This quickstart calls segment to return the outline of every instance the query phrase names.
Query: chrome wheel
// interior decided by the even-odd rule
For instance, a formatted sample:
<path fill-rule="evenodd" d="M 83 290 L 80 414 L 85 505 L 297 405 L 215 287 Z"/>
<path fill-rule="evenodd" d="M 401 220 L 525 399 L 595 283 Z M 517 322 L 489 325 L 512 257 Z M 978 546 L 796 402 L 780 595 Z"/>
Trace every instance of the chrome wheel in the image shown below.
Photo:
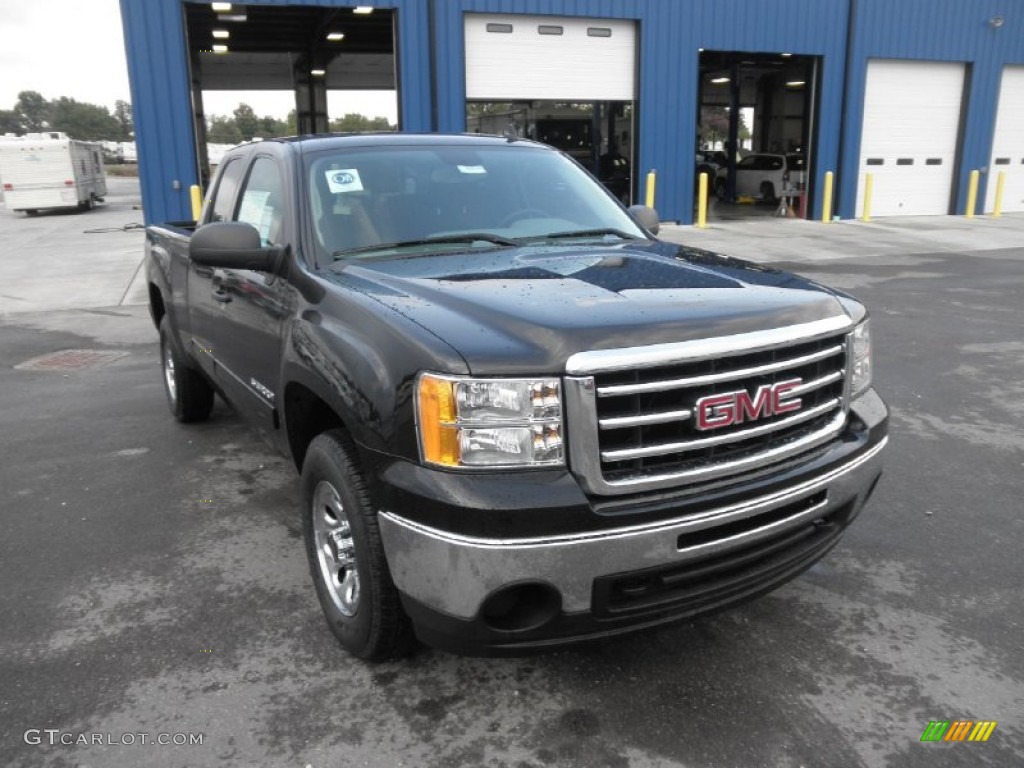
<path fill-rule="evenodd" d="M 313 496 L 311 512 L 315 551 L 319 567 L 319 575 L 328 595 L 336 608 L 345 616 L 351 617 L 357 612 L 360 595 L 360 585 L 354 543 L 348 519 L 337 491 L 328 481 L 322 480 L 316 486 Z"/>
<path fill-rule="evenodd" d="M 175 378 L 175 366 L 172 351 L 169 345 L 165 343 L 163 353 L 163 363 L 166 387 L 168 395 L 173 404 L 177 399 L 177 394 Z"/>

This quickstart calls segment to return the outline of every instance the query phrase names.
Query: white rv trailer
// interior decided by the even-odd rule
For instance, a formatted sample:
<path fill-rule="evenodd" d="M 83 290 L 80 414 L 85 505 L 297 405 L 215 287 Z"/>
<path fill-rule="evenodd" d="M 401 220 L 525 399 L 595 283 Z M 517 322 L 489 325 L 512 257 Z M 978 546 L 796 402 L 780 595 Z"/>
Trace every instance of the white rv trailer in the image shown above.
<path fill-rule="evenodd" d="M 70 139 L 64 133 L 48 132 L 15 136 L 0 136 L 0 183 L 6 208 L 15 211 L 23 211 L 31 215 L 42 209 L 74 207 L 90 210 L 96 202 L 102 202 L 107 193 L 101 144 Z"/>

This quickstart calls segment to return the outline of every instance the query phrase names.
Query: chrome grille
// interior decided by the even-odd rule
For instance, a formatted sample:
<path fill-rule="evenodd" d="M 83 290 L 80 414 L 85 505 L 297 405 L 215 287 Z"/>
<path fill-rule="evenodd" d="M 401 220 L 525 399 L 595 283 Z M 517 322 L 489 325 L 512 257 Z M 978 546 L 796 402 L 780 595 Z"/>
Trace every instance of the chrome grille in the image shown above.
<path fill-rule="evenodd" d="M 698 482 L 762 468 L 816 448 L 839 434 L 846 421 L 847 323 L 838 334 L 833 324 L 814 323 L 796 327 L 788 343 L 777 342 L 761 347 L 731 341 L 741 337 L 726 337 L 719 340 L 719 354 L 699 359 L 681 353 L 679 359 L 629 368 L 599 371 L 590 376 L 567 378 L 572 467 L 591 493 L 619 493 Z M 732 394 L 753 399 L 776 384 L 801 379 L 787 395 L 801 400 L 798 410 L 753 418 L 748 408 L 743 421 L 718 428 L 700 430 L 696 404 L 703 398 Z M 702 353 L 716 346 L 701 340 Z M 589 423 L 579 425 L 574 418 L 586 419 Z"/>

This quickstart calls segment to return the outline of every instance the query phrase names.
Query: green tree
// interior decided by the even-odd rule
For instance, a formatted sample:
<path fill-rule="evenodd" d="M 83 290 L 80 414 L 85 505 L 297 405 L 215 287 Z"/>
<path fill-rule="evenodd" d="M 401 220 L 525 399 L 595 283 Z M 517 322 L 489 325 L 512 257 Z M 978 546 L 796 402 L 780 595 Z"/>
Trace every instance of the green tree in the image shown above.
<path fill-rule="evenodd" d="M 233 118 L 213 115 L 209 117 L 207 129 L 207 141 L 211 143 L 226 144 L 238 144 L 242 142 L 243 138 L 242 134 Z"/>
<path fill-rule="evenodd" d="M 384 117 L 378 117 L 370 118 L 358 113 L 349 113 L 340 118 L 330 121 L 329 128 L 331 132 L 359 132 L 382 131 L 393 131 L 397 129 Z"/>
<path fill-rule="evenodd" d="M 260 128 L 256 135 L 260 138 L 272 138 L 287 135 L 287 125 L 285 121 L 269 116 L 265 116 L 259 119 L 260 124 Z"/>
<path fill-rule="evenodd" d="M 256 115 L 252 107 L 244 103 L 240 103 L 233 113 L 235 124 L 240 132 L 243 140 L 249 141 L 259 133 L 261 126 L 260 120 Z"/>
<path fill-rule="evenodd" d="M 113 115 L 119 124 L 120 134 L 117 140 L 124 141 L 131 141 L 134 137 L 134 130 L 132 106 L 129 102 L 122 100 L 115 101 L 115 107 Z"/>
<path fill-rule="evenodd" d="M 118 140 L 122 128 L 106 107 L 77 101 L 67 97 L 61 97 L 50 103 L 49 122 L 51 130 L 64 132 L 71 138 L 81 140 Z"/>
<path fill-rule="evenodd" d="M 18 94 L 15 110 L 21 118 L 23 128 L 29 132 L 35 132 L 47 130 L 50 106 L 46 99 L 39 93 L 35 91 L 23 91 Z"/>
<path fill-rule="evenodd" d="M 0 135 L 7 133 L 19 134 L 24 133 L 21 117 L 16 110 L 0 110 Z"/>
<path fill-rule="evenodd" d="M 298 135 L 297 118 L 297 109 L 292 109 L 288 114 L 286 120 L 286 135 L 293 136 Z"/>

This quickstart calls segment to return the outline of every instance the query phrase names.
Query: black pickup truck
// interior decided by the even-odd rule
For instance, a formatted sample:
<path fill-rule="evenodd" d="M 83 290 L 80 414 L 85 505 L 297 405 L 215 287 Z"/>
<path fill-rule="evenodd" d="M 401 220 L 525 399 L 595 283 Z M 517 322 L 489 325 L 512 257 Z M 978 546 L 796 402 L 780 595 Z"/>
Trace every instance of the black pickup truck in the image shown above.
<path fill-rule="evenodd" d="M 199 222 L 149 227 L 146 244 L 151 313 L 159 331 L 166 394 L 173 414 L 183 423 L 207 419 L 217 392 L 292 459 L 302 478 L 301 511 L 312 578 L 328 624 L 348 652 L 377 660 L 402 653 L 414 639 L 468 655 L 515 653 L 617 634 L 710 612 L 769 591 L 807 569 L 833 547 L 874 490 L 887 437 L 888 410 L 872 387 L 868 319 L 861 303 L 797 276 L 655 239 L 657 215 L 645 208 L 626 209 L 572 160 L 557 151 L 528 141 L 492 137 L 395 134 L 272 140 L 236 147 L 222 161 Z"/>

